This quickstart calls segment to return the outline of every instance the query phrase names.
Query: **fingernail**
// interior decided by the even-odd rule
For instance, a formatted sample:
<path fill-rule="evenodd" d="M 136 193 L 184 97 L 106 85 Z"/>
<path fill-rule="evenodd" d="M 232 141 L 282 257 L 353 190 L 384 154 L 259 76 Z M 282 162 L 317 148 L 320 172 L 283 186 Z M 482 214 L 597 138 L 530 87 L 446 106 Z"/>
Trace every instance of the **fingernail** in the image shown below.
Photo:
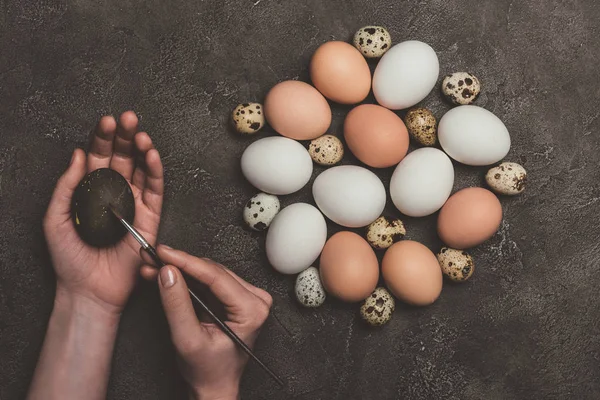
<path fill-rule="evenodd" d="M 161 246 L 169 250 L 172 250 L 172 247 L 169 246 L 164 244 L 161 244 Z"/>
<path fill-rule="evenodd" d="M 174 267 L 166 266 L 168 267 L 163 267 L 160 271 L 160 279 L 161 283 L 164 288 L 169 288 L 173 286 L 175 284 L 176 280 L 176 276 L 172 268 Z"/>

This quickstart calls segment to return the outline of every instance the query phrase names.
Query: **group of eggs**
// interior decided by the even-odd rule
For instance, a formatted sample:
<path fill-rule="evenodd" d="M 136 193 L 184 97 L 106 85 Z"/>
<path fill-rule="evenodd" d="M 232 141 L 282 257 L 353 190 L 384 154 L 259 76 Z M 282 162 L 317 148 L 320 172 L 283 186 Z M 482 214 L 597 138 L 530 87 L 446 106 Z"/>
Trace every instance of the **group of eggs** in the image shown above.
<path fill-rule="evenodd" d="M 257 140 L 247 147 L 241 158 L 242 171 L 247 180 L 262 192 L 249 199 L 244 210 L 244 221 L 255 230 L 267 229 L 266 250 L 269 263 L 282 274 L 297 274 L 296 293 L 299 302 L 308 307 L 319 307 L 324 301 L 327 293 L 347 302 L 364 301 L 361 311 L 363 318 L 373 325 L 381 325 L 391 318 L 395 299 L 384 287 L 377 288 L 380 272 L 378 260 L 373 249 L 385 250 L 380 273 L 393 296 L 410 304 L 422 306 L 433 303 L 441 294 L 443 275 L 456 282 L 467 280 L 475 270 L 473 260 L 465 250 L 488 240 L 498 230 L 502 217 L 502 207 L 496 195 L 484 188 L 473 187 L 460 190 L 451 196 L 454 180 L 453 159 L 466 165 L 481 166 L 495 164 L 505 157 L 510 147 L 510 136 L 503 122 L 488 110 L 470 104 L 477 98 L 481 88 L 479 80 L 470 73 L 458 72 L 444 78 L 441 90 L 454 107 L 437 122 L 431 111 L 420 107 L 409 110 L 404 121 L 393 111 L 413 107 L 431 92 L 438 80 L 439 64 L 435 50 L 421 41 L 406 41 L 392 46 L 389 33 L 384 27 L 369 26 L 359 29 L 354 38 L 354 46 L 340 41 L 326 42 L 317 49 L 310 62 L 311 85 L 294 80 L 277 83 L 268 93 L 263 104 L 255 103 L 240 104 L 233 112 L 233 120 L 239 133 L 256 133 L 267 122 L 280 135 Z M 367 97 L 372 87 L 377 104 L 360 104 L 346 115 L 343 129 L 346 146 L 365 165 L 372 168 L 396 167 L 389 185 L 390 197 L 400 213 L 412 217 L 422 217 L 438 212 L 438 234 L 446 246 L 436 255 L 420 243 L 402 239 L 406 231 L 402 221 L 381 216 L 386 203 L 386 187 L 370 169 L 354 165 L 333 166 L 343 158 L 344 144 L 335 136 L 326 134 L 331 124 L 332 115 L 328 100 L 344 104 L 358 104 Z M 491 189 L 501 194 L 514 195 L 523 191 L 526 171 L 517 163 L 504 163 L 489 170 L 486 180 Z M 330 168 L 318 175 L 313 184 L 312 193 L 317 207 L 304 203 L 295 203 L 280 210 L 278 195 L 292 194 L 304 187 L 312 176 L 313 162 Z M 366 227 L 366 239 L 351 231 L 341 231 L 328 238 L 325 216 L 338 225 L 349 228 Z M 366 58 L 381 58 L 372 77 Z M 409 137 L 424 146 L 408 154 Z M 319 269 L 311 266 L 320 256 Z M 310 141 L 307 149 L 298 141 Z M 432 147 L 438 140 L 442 150 Z"/>

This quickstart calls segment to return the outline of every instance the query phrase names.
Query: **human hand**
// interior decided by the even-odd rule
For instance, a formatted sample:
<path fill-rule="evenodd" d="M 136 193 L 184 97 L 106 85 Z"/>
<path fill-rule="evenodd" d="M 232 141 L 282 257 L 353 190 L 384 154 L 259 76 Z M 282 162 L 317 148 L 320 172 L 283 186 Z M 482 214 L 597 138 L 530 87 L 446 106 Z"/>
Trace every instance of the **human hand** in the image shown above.
<path fill-rule="evenodd" d="M 130 111 L 121 114 L 118 125 L 112 116 L 103 117 L 96 128 L 88 156 L 80 148 L 74 151 L 70 165 L 58 182 L 48 208 L 43 225 L 45 235 L 57 278 L 57 296 L 82 297 L 92 301 L 111 313 L 121 313 L 133 288 L 142 262 L 138 252 L 139 246 L 131 235 L 127 235 L 115 245 L 107 248 L 95 248 L 84 242 L 76 232 L 71 216 L 71 202 L 74 191 L 81 179 L 88 173 L 100 168 L 110 168 L 120 173 L 130 184 L 135 200 L 135 217 L 133 224 L 151 244 L 155 242 L 159 226 L 163 194 L 163 169 L 159 154 L 147 133 L 138 132 L 138 119 L 134 112 Z"/>
<path fill-rule="evenodd" d="M 211 260 L 196 258 L 184 252 L 161 245 L 157 250 L 159 256 L 167 265 L 158 272 L 154 267 L 143 265 L 141 275 L 148 279 L 158 278 L 162 302 L 170 328 L 172 339 L 178 354 L 180 368 L 184 378 L 190 386 L 192 399 L 237 399 L 240 380 L 248 357 L 216 324 L 198 321 L 182 272 L 206 285 L 209 289 L 225 307 L 227 317 L 225 322 L 248 346 L 252 348 L 261 327 L 268 317 L 273 298 L 267 292 L 248 283 L 223 266 Z"/>

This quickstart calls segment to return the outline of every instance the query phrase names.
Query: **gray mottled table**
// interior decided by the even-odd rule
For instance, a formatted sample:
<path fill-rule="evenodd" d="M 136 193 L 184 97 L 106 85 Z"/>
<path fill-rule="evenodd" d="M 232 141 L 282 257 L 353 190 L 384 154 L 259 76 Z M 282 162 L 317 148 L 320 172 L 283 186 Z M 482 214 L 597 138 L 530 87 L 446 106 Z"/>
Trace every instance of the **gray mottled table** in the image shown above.
<path fill-rule="evenodd" d="M 160 237 L 163 242 L 220 261 L 257 286 L 265 288 L 276 298 L 273 312 L 257 344 L 257 352 L 289 382 L 291 395 L 280 392 L 257 366 L 249 365 L 243 384 L 244 399 L 596 399 L 600 397 L 600 251 L 598 214 L 600 210 L 599 67 L 600 4 L 592 0 L 548 1 L 329 1 L 246 0 L 242 1 L 105 1 L 99 0 L 0 1 L 0 399 L 21 399 L 29 384 L 52 306 L 54 279 L 41 231 L 41 220 L 54 183 L 67 164 L 73 148 L 85 145 L 87 135 L 101 115 L 135 109 L 160 150 L 166 169 L 166 200 Z M 241 209 L 253 190 L 241 177 L 239 157 L 251 139 L 236 137 L 228 123 L 229 113 L 238 102 L 261 100 L 271 86 L 284 79 L 308 80 L 307 63 L 318 45 L 330 39 L 349 40 L 356 29 L 369 23 L 387 26 L 395 41 L 418 39 L 431 44 L 440 56 L 441 74 L 468 69 L 481 79 L 485 89 L 477 103 L 498 115 L 511 131 L 513 145 L 507 159 L 522 163 L 529 172 L 529 185 L 521 197 L 501 199 L 506 217 L 497 235 L 473 252 L 477 268 L 473 280 L 462 286 L 446 284 L 440 299 L 433 306 L 417 309 L 399 305 L 392 321 L 382 329 L 368 329 L 358 320 L 357 307 L 332 301 L 316 311 L 301 309 L 293 300 L 293 278 L 277 275 L 265 262 L 263 236 L 246 230 L 241 226 Z M 184 385 L 177 372 L 165 321 L 154 285 L 139 284 L 122 319 L 109 389 L 110 399 L 167 399 L 184 397 Z M 435 216 L 405 220 L 410 236 L 436 249 Z M 485 169 L 457 166 L 455 189 L 481 183 Z M 440 118 L 448 108 L 435 90 L 423 103 Z M 347 107 L 335 106 L 332 132 L 339 135 Z M 283 199 L 283 205 L 310 200 L 309 188 Z M 386 183 L 392 170 L 378 172 Z"/>

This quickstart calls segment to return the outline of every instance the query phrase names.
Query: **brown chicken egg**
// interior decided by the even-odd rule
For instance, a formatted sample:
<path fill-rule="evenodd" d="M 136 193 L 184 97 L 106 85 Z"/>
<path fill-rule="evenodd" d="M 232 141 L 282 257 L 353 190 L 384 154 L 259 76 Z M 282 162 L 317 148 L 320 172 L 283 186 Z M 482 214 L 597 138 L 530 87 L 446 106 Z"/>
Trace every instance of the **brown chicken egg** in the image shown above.
<path fill-rule="evenodd" d="M 394 244 L 386 251 L 382 263 L 382 274 L 387 286 L 396 297 L 407 303 L 419 306 L 429 305 L 439 297 L 442 289 L 442 273 L 436 256 L 424 245 L 414 241 L 404 240 Z"/>
<path fill-rule="evenodd" d="M 499 227 L 502 219 L 502 207 L 497 197 L 491 191 L 477 187 L 472 187 L 460 190 L 450 197 L 441 209 L 438 218 L 438 233 L 441 239 L 447 246 L 457 249 L 466 249 L 477 245 L 492 237 Z"/>
<path fill-rule="evenodd" d="M 324 96 L 333 101 L 344 104 L 356 104 L 365 99 L 369 93 L 371 86 L 371 75 L 369 67 L 365 59 L 357 49 L 348 43 L 339 41 L 331 41 L 325 43 L 318 48 L 311 59 L 310 68 L 310 74 L 312 82 L 315 86 Z"/>
<path fill-rule="evenodd" d="M 379 276 L 379 267 L 377 258 L 371 246 L 359 235 L 348 231 L 343 231 L 335 234 L 327 241 L 322 251 L 320 261 L 320 275 L 322 283 L 328 293 L 344 301 L 351 302 L 357 302 L 365 299 L 372 293 L 377 284 Z M 439 267 L 434 257 L 438 271 Z"/>
<path fill-rule="evenodd" d="M 347 114 L 344 124 L 344 134 L 348 147 L 359 160 L 371 167 L 380 168 L 390 167 L 399 163 L 407 153 L 409 144 L 409 136 L 404 122 L 393 112 L 383 107 L 372 104 L 364 104 L 356 107 Z"/>
<path fill-rule="evenodd" d="M 331 110 L 327 101 L 314 87 L 304 82 L 291 80 L 279 83 L 270 90 L 265 99 L 264 105 L 265 117 L 273 129 L 282 135 L 295 140 L 311 140 L 324 134 L 330 126 L 332 117 Z"/>

